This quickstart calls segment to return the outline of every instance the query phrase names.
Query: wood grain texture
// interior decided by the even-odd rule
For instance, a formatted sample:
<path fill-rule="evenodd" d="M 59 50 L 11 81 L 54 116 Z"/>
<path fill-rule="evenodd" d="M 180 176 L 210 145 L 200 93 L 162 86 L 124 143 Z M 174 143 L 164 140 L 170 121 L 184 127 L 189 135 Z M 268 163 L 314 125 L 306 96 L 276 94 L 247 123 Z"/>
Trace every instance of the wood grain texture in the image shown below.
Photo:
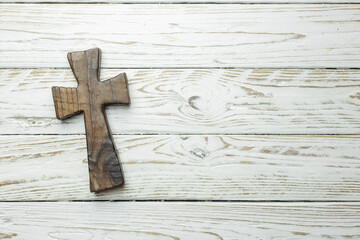
<path fill-rule="evenodd" d="M 360 239 L 360 202 L 331 203 L 327 201 L 358 201 L 360 196 L 360 135 L 346 136 L 297 136 L 235 135 L 243 134 L 360 134 L 359 108 L 360 90 L 360 70 L 307 70 L 290 68 L 358 68 L 360 60 L 360 4 L 336 4 L 342 0 L 239 0 L 243 3 L 293 3 L 289 4 L 129 4 L 73 4 L 58 0 L 49 0 L 60 4 L 0 4 L 0 69 L 0 99 L 0 201 L 49 201 L 86 200 L 91 202 L 0 202 L 0 239 L 135 239 L 330 239 Z M 65 56 L 66 52 L 100 46 L 105 51 L 104 68 L 138 68 L 129 71 L 130 93 L 135 98 L 132 108 L 109 107 L 110 123 L 116 134 L 124 134 L 115 138 L 126 175 L 126 187 L 97 194 L 89 193 L 85 139 L 82 117 L 78 116 L 60 123 L 55 117 L 49 89 L 54 85 L 74 87 L 74 78 L 68 68 Z M 264 202 L 99 202 L 91 200 L 239 200 Z M 105 70 L 104 79 L 111 77 L 124 70 Z M 128 0 L 104 0 L 103 3 L 120 3 Z M 326 201 L 326 203 L 303 203 L 299 201 Z M 73 104 L 72 113 L 80 109 L 80 105 Z M 296 2 L 330 4 L 292 4 Z M 360 0 L 350 0 L 345 3 L 360 3 Z M 278 200 L 291 202 L 273 203 Z M 161 0 L 167 3 L 177 0 Z M 213 68 L 236 68 L 227 70 Z"/>
<path fill-rule="evenodd" d="M 101 75 L 104 80 L 125 71 L 128 75 L 130 96 L 132 100 L 131 107 L 119 106 L 111 106 L 106 110 L 109 122 L 113 133 L 122 134 L 243 134 L 360 134 L 360 70 L 341 70 L 319 69 L 310 70 L 296 69 L 235 69 L 231 70 L 217 69 L 183 69 L 143 70 L 115 69 L 113 70 L 103 70 Z M 76 87 L 74 77 L 70 70 L 60 69 L 38 69 L 30 70 L 10 69 L 0 71 L 0 113 L 0 134 L 85 134 L 82 116 L 75 116 L 62 122 L 55 118 L 53 102 L 50 90 L 51 86 Z"/>
<path fill-rule="evenodd" d="M 114 146 L 112 137 L 105 113 L 105 106 L 112 104 L 130 104 L 126 74 L 123 73 L 105 81 L 100 81 L 101 50 L 97 48 L 93 48 L 85 51 L 80 51 L 68 53 L 68 60 L 74 75 L 78 84 L 77 88 L 52 87 L 52 92 L 57 119 L 63 120 L 79 113 L 83 112 L 84 114 L 87 144 L 87 151 L 90 181 L 90 192 L 97 192 L 123 185 L 124 181 L 118 156 Z"/>
<path fill-rule="evenodd" d="M 88 189 L 88 179 L 85 137 L 80 135 L 28 136 L 0 136 L 0 201 L 40 200 L 168 200 L 292 200 L 349 201 L 360 198 L 360 137 L 330 136 L 317 137 L 313 136 L 171 136 L 167 135 L 147 136 L 114 136 L 122 164 L 126 183 L 124 187 L 96 194 L 90 193 Z"/>
<path fill-rule="evenodd" d="M 127 67 L 207 67 L 304 67 L 308 68 L 327 67 L 359 67 L 360 57 L 360 47 L 358 41 L 360 37 L 360 13 L 358 4 L 336 4 L 332 5 L 314 4 L 309 5 L 289 4 L 257 5 L 237 4 L 134 4 L 115 4 L 110 6 L 106 4 L 59 4 L 1 4 L 0 36 L 0 67 L 4 68 L 19 67 L 35 68 L 48 67 L 67 67 L 67 62 L 63 56 L 68 52 L 97 46 L 101 48 L 106 56 L 102 66 L 108 68 Z"/>
<path fill-rule="evenodd" d="M 163 240 L 168 239 L 187 240 L 200 239 L 209 240 L 266 239 L 354 239 L 360 238 L 358 229 L 360 224 L 360 207 L 358 203 L 210 203 L 130 202 L 70 202 L 66 203 L 55 202 L 51 203 L 0 203 L 0 238 L 7 239 L 74 239 L 124 239 L 131 240 L 136 239 Z"/>

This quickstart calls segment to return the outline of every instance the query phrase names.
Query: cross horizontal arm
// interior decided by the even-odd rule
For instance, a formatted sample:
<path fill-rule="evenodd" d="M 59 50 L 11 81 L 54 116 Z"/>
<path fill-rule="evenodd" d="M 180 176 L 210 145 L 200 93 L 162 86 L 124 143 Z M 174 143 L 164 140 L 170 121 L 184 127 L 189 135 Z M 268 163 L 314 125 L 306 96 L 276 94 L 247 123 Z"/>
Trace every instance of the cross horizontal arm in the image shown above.
<path fill-rule="evenodd" d="M 110 79 L 100 83 L 102 83 L 103 103 L 103 105 L 116 104 L 130 104 L 130 100 L 128 88 L 128 82 L 127 77 L 125 73 L 122 73 Z"/>
<path fill-rule="evenodd" d="M 77 89 L 75 88 L 55 87 L 52 87 L 52 91 L 55 108 L 56 113 L 56 117 L 61 120 L 68 118 L 80 112 L 81 110 L 80 105 L 78 100 L 78 96 Z"/>

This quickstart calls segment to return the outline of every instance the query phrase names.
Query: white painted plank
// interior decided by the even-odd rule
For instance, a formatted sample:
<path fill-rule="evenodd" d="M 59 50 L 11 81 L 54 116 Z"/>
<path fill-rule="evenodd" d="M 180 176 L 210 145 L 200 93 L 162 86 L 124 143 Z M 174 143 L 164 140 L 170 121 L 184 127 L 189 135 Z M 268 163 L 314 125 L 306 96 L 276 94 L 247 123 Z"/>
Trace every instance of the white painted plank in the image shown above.
<path fill-rule="evenodd" d="M 189 240 L 198 239 L 214 240 L 247 239 L 360 239 L 359 231 L 360 219 L 360 208 L 358 203 L 216 203 L 124 202 L 52 202 L 50 203 L 0 203 L 0 238 L 7 239 L 95 239 L 150 239 L 162 240 L 167 239 Z"/>
<path fill-rule="evenodd" d="M 295 67 L 359 67 L 360 57 L 360 46 L 358 42 L 360 35 L 360 10 L 358 4 L 336 4 L 332 5 L 314 4 L 305 5 L 297 4 L 252 5 L 242 4 L 127 4 L 115 4 L 110 6 L 106 4 L 59 4 L 2 4 L 0 23 L 0 67 L 6 68 L 17 67 L 68 67 L 66 53 L 75 50 L 80 50 L 96 46 L 104 50 L 103 67 L 109 68 L 128 67 Z"/>
<path fill-rule="evenodd" d="M 107 112 L 112 132 L 118 134 L 145 134 L 149 133 L 194 134 L 299 134 L 360 134 L 360 70 L 317 70 L 285 69 L 281 70 L 265 69 L 242 69 L 232 70 L 214 69 L 210 70 L 204 69 L 186 70 L 182 69 L 136 70 L 127 70 L 116 69 L 103 71 L 102 77 L 106 79 L 124 71 L 129 75 L 131 107 L 117 106 L 110 106 Z M 84 133 L 83 115 L 76 116 L 61 122 L 55 118 L 55 112 L 51 92 L 51 86 L 60 86 L 75 87 L 76 82 L 70 70 L 60 69 L 37 69 L 33 70 L 0 70 L 0 134 L 55 134 Z"/>
<path fill-rule="evenodd" d="M 82 135 L 22 136 L 0 136 L 0 201 L 18 200 L 147 200 L 151 199 L 190 200 L 320 200 L 349 200 L 360 199 L 360 137 L 308 136 L 162 136 L 115 136 L 115 140 L 123 167 L 126 183 L 124 187 L 97 194 L 90 193 L 88 181 L 87 156 L 85 139 Z"/>

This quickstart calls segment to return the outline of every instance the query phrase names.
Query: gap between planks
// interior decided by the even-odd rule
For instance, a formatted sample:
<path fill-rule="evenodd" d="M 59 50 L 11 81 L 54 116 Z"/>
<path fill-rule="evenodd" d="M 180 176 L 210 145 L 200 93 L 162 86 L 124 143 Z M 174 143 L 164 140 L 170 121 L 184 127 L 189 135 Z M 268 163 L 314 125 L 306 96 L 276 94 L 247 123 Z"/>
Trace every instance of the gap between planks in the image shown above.
<path fill-rule="evenodd" d="M 313 68 L 309 67 L 245 67 L 238 67 L 234 66 L 224 67 L 180 67 L 173 66 L 165 67 L 144 67 L 122 66 L 121 68 L 117 67 L 101 67 L 101 70 L 117 70 L 121 69 L 134 70 L 187 70 L 246 70 L 250 69 L 257 70 L 321 70 L 360 70 L 360 67 L 337 67 L 339 68 L 333 67 L 320 67 L 322 68 L 316 67 Z M 10 70 L 8 71 L 15 70 L 69 70 L 69 67 L 0 67 L 0 70 Z"/>
<path fill-rule="evenodd" d="M 82 202 L 105 202 L 103 203 L 110 202 L 140 202 L 138 203 L 147 202 L 158 202 L 181 203 L 360 203 L 360 200 L 300 200 L 243 200 L 211 200 L 185 199 L 181 200 L 165 199 L 161 199 L 131 200 L 99 200 L 93 199 L 91 200 L 17 200 L 0 200 L 0 203 L 17 203 L 21 202 L 28 203 L 35 203 L 40 202 L 47 203 L 45 202 L 53 203 L 60 202 L 58 203 L 65 202 L 75 202 L 73 203 Z"/>
<path fill-rule="evenodd" d="M 203 4 L 213 5 L 222 4 L 228 4 L 251 5 L 255 5 L 276 4 L 289 5 L 296 4 L 300 5 L 304 4 L 308 5 L 315 4 L 330 4 L 334 5 L 339 4 L 359 4 L 360 2 L 359 0 L 341 2 L 341 1 L 334 2 L 330 0 L 318 1 L 317 0 L 313 1 L 312 0 L 306 1 L 294 1 L 290 2 L 286 1 L 282 2 L 283 1 L 263 1 L 265 0 L 245 1 L 241 0 L 239 1 L 233 0 L 235 1 L 203 1 L 199 0 L 189 1 L 168 1 L 164 0 L 156 1 L 150 0 L 152 1 L 126 1 L 128 0 L 122 1 L 116 1 L 112 0 L 106 1 L 83 2 L 79 1 L 63 1 L 59 2 L 58 0 L 50 1 L 25 1 L 27 0 L 21 1 L 14 1 L 8 0 L 10 1 L 0 1 L 0 4 L 60 4 L 81 4 L 85 5 L 85 4 L 89 5 L 94 4 L 109 4 L 113 5 L 124 4 L 124 5 L 129 4 L 133 5 L 140 4 L 155 4 L 159 5 L 180 4 L 192 5 Z"/>
<path fill-rule="evenodd" d="M 257 134 L 249 133 L 250 134 L 244 133 L 233 133 L 229 134 L 223 133 L 208 133 L 210 134 L 205 133 L 201 134 L 201 133 L 197 134 L 187 133 L 178 133 L 174 134 L 170 133 L 169 134 L 157 133 L 148 133 L 140 134 L 142 133 L 135 134 L 137 133 L 133 134 L 123 133 L 125 134 L 111 134 L 114 136 L 169 136 L 220 136 L 218 135 L 225 136 L 270 136 L 268 137 L 275 136 L 287 136 L 291 137 L 291 136 L 320 137 L 327 137 L 325 136 L 334 137 L 342 137 L 340 136 L 348 137 L 346 136 L 355 137 L 360 137 L 360 134 L 290 134 L 292 133 L 286 134 L 288 133 L 282 134 L 260 134 L 262 133 Z M 50 134 L 37 134 L 33 133 L 25 134 L 16 133 L 12 134 L 0 134 L 0 136 L 84 136 L 86 135 L 81 133 L 57 134 L 58 133 Z"/>

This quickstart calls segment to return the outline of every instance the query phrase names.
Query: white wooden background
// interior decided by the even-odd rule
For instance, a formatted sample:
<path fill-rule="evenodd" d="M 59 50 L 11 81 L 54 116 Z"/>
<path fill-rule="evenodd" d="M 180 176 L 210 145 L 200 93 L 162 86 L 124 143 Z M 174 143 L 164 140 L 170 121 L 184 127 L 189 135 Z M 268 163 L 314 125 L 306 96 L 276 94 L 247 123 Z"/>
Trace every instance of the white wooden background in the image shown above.
<path fill-rule="evenodd" d="M 53 0 L 0 0 L 0 239 L 259 239 L 360 239 L 360 68 L 360 0 L 193 0 L 186 2 L 175 0 L 93 0 L 89 1 Z M 111 106 L 106 110 L 124 171 L 126 183 L 124 187 L 96 194 L 89 193 L 87 161 L 83 116 L 76 116 L 62 122 L 56 119 L 50 86 L 77 86 L 66 59 L 66 52 L 99 46 L 103 51 L 101 79 L 109 78 L 121 72 L 129 75 L 131 107 Z"/>

